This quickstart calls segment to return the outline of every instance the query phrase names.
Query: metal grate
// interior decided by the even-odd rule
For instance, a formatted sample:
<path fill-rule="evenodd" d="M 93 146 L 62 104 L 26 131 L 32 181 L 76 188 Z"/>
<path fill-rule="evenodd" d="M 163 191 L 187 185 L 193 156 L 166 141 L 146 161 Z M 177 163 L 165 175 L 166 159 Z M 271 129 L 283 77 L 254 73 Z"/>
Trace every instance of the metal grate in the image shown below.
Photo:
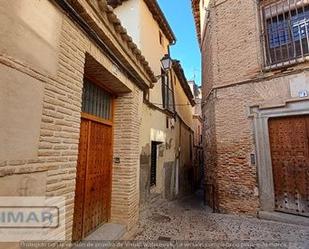
<path fill-rule="evenodd" d="M 174 94 L 171 83 L 172 83 L 167 75 L 164 75 L 164 72 L 161 73 L 163 74 L 162 81 L 162 89 L 163 107 L 164 109 L 168 110 L 173 113 L 175 112 L 174 98 Z"/>
<path fill-rule="evenodd" d="M 296 63 L 305 60 L 308 55 L 309 57 L 309 0 L 283 0 L 273 1 L 267 0 L 269 1 L 261 1 L 261 10 L 263 25 L 264 48 L 265 58 L 265 65 L 268 67 L 277 67 Z"/>
<path fill-rule="evenodd" d="M 86 79 L 84 79 L 84 83 L 82 101 L 82 112 L 90 114 L 107 120 L 111 120 L 112 118 L 112 98 L 110 94 L 105 91 L 100 87 L 90 81 Z"/>
<path fill-rule="evenodd" d="M 150 186 L 155 186 L 156 184 L 156 179 L 157 163 L 157 149 L 158 143 L 153 141 L 152 140 L 151 147 L 151 164 L 150 181 Z"/>
<path fill-rule="evenodd" d="M 172 88 L 171 90 L 168 86 L 164 85 L 164 94 L 163 105 L 164 109 L 170 110 L 169 111 L 174 113 L 175 112 L 174 103 L 173 93 Z"/>

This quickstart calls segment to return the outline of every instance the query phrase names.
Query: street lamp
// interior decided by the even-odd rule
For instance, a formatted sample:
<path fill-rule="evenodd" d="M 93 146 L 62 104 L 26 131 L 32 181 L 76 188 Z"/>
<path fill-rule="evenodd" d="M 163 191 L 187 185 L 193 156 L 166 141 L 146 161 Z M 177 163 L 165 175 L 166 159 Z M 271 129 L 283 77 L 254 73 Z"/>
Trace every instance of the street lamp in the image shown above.
<path fill-rule="evenodd" d="M 169 55 L 170 54 L 165 54 L 163 58 L 160 60 L 161 62 L 162 67 L 165 72 L 166 72 L 171 69 L 172 65 L 172 60 Z"/>
<path fill-rule="evenodd" d="M 165 76 L 170 69 L 171 69 L 173 61 L 172 60 L 169 55 L 170 54 L 165 54 L 163 58 L 160 60 L 162 69 L 163 69 L 161 75 L 156 76 L 157 79 L 159 79 L 163 76 Z"/>

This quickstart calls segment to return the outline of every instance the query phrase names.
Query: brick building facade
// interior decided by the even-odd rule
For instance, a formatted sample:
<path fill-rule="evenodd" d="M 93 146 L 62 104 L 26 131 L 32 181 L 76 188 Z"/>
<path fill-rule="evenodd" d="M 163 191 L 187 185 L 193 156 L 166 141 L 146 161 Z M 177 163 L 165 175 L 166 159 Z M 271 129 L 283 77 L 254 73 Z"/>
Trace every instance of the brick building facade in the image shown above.
<path fill-rule="evenodd" d="M 204 117 L 205 170 L 207 189 L 207 201 L 216 211 L 230 213 L 244 213 L 267 218 L 303 222 L 308 213 L 308 188 L 309 184 L 308 173 L 309 164 L 308 157 L 308 125 L 309 103 L 308 94 L 309 88 L 307 54 L 308 56 L 308 1 L 249 1 L 245 0 L 235 1 L 230 0 L 224 1 L 204 1 L 192 0 L 192 4 L 202 56 L 203 92 L 202 110 Z"/>

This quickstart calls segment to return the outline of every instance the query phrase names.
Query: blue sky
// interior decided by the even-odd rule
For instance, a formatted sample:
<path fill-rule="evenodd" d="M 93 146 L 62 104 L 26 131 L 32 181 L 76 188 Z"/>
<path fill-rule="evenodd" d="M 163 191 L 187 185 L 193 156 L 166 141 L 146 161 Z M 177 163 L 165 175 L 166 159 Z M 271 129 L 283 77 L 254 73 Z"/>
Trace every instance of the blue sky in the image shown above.
<path fill-rule="evenodd" d="M 175 34 L 177 39 L 177 44 L 171 47 L 171 55 L 173 59 L 177 59 L 181 61 L 182 66 L 185 71 L 187 79 L 190 80 L 194 79 L 194 74 L 196 83 L 200 85 L 201 65 L 200 58 L 200 54 L 199 47 L 195 30 L 194 21 L 191 8 L 191 0 L 157 0 Z"/>

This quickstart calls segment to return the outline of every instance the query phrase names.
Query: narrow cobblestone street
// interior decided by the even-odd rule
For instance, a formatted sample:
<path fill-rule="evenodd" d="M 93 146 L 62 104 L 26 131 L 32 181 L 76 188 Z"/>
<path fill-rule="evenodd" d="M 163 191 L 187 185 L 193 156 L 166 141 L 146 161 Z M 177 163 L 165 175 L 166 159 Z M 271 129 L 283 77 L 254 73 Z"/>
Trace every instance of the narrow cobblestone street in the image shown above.
<path fill-rule="evenodd" d="M 243 216 L 219 214 L 213 212 L 200 201 L 202 198 L 196 195 L 178 201 L 168 202 L 161 200 L 157 201 L 143 211 L 142 210 L 138 233 L 134 240 L 170 241 L 169 240 L 195 241 L 204 240 L 203 247 L 210 248 L 280 248 L 309 248 L 309 228 L 307 227 L 263 220 Z M 190 247 L 194 248 L 194 243 Z"/>
<path fill-rule="evenodd" d="M 160 248 L 177 249 L 218 248 L 309 249 L 309 0 L 4 0 L 0 1 L 0 249 L 78 249 L 107 248 L 111 249 Z M 196 188 L 204 188 L 192 194 Z"/>

